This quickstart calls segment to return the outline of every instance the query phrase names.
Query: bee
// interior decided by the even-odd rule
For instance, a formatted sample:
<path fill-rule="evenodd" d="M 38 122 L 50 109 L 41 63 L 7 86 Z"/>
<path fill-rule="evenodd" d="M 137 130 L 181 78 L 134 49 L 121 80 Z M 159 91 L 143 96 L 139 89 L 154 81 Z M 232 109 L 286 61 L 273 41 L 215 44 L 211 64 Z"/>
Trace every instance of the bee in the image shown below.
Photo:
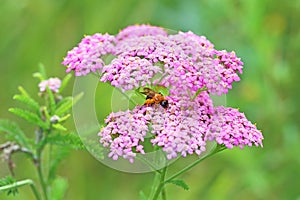
<path fill-rule="evenodd" d="M 146 95 L 146 100 L 144 104 L 144 105 L 149 106 L 156 104 L 160 104 L 163 108 L 168 108 L 168 101 L 160 92 L 158 93 L 151 89 L 147 87 L 145 87 L 144 89 L 143 87 L 143 92 L 140 92 L 145 95 Z"/>

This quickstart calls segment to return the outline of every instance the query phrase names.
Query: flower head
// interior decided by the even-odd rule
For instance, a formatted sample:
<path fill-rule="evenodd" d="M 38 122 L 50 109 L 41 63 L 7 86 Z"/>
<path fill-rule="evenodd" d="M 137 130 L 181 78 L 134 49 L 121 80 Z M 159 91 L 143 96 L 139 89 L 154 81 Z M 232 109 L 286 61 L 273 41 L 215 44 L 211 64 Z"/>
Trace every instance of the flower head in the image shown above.
<path fill-rule="evenodd" d="M 115 36 L 97 33 L 91 36 L 86 36 L 78 45 L 70 51 L 62 63 L 68 67 L 66 72 L 75 71 L 75 75 L 80 76 L 92 73 L 100 74 L 100 81 L 107 82 L 123 91 L 135 90 L 146 87 L 162 87 L 168 90 L 169 94 L 165 98 L 168 102 L 169 107 L 163 107 L 158 103 L 141 105 L 137 105 L 134 109 L 110 114 L 105 121 L 106 125 L 98 133 L 101 144 L 109 149 L 109 156 L 116 161 L 120 156 L 133 162 L 137 153 L 147 153 L 144 148 L 145 138 L 150 137 L 147 141 L 164 151 L 168 159 L 195 154 L 200 155 L 206 148 L 206 142 L 213 139 L 219 144 L 231 148 L 235 146 L 262 146 L 263 136 L 251 122 L 247 120 L 244 114 L 233 108 L 214 107 L 210 95 L 216 95 L 227 94 L 233 83 L 240 80 L 239 76 L 242 72 L 243 62 L 236 56 L 235 52 L 228 52 L 224 50 L 216 50 L 211 42 L 203 36 L 199 36 L 192 32 L 179 32 L 175 34 L 168 34 L 163 28 L 147 25 L 133 25 L 122 30 Z M 104 56 L 112 56 L 111 62 L 104 63 Z M 147 99 L 152 98 L 147 95 Z"/>
<path fill-rule="evenodd" d="M 61 85 L 61 80 L 58 78 L 50 78 L 47 80 L 45 80 L 39 83 L 40 92 L 42 92 L 46 91 L 46 87 L 48 86 L 50 90 L 56 93 L 58 92 Z"/>
<path fill-rule="evenodd" d="M 102 68 L 105 64 L 102 58 L 103 55 L 110 54 L 114 54 L 114 43 L 115 37 L 108 34 L 101 35 L 103 34 L 96 33 L 96 34 L 89 36 L 85 36 L 79 44 L 78 46 L 69 51 L 67 56 L 62 63 L 63 65 L 67 66 L 67 72 L 74 71 L 76 76 L 81 76 L 86 75 L 91 72 L 101 72 Z"/>
<path fill-rule="evenodd" d="M 185 157 L 189 154 L 195 153 L 199 155 L 206 150 L 206 146 L 205 135 L 208 129 L 210 122 L 210 115 L 212 112 L 212 102 L 206 92 L 203 92 L 196 100 L 191 102 L 189 99 L 178 99 L 169 97 L 170 105 L 167 110 L 160 108 L 150 110 L 151 132 L 155 137 L 150 141 L 154 145 L 160 146 L 165 153 L 168 159 L 176 158 L 180 155 Z"/>
<path fill-rule="evenodd" d="M 67 56 L 62 63 L 68 67 L 66 72 L 75 71 L 75 76 L 80 76 L 95 72 L 99 73 L 103 82 L 109 81 L 113 86 L 118 87 L 124 91 L 138 88 L 145 85 L 160 85 L 171 89 L 180 87 L 189 94 L 201 90 L 206 90 L 210 93 L 220 95 L 227 92 L 232 86 L 232 82 L 240 80 L 238 73 L 242 73 L 242 68 L 243 64 L 234 52 L 219 51 L 214 49 L 214 45 L 203 36 L 199 36 L 190 31 L 169 35 L 163 28 L 149 25 L 133 25 L 122 30 L 115 36 L 97 33 L 91 36 L 87 36 L 80 42 L 78 46 L 69 51 Z M 115 58 L 110 62 L 106 64 L 103 59 L 103 55 L 111 55 Z"/>
<path fill-rule="evenodd" d="M 108 65 L 103 67 L 103 74 L 100 80 L 104 82 L 108 81 L 114 86 L 120 88 L 124 91 L 127 90 L 131 90 L 135 88 L 144 87 L 151 84 L 151 80 L 157 73 L 161 73 L 161 68 L 158 66 L 152 65 L 147 59 L 143 59 L 139 57 L 130 57 L 128 58 L 116 58 Z"/>
<path fill-rule="evenodd" d="M 124 29 L 120 31 L 116 37 L 116 39 L 120 41 L 128 38 L 135 37 L 147 36 L 152 35 L 152 36 L 159 35 L 167 35 L 167 33 L 163 28 L 155 26 L 147 25 L 143 24 L 141 25 L 137 25 L 129 26 Z"/>
<path fill-rule="evenodd" d="M 148 130 L 147 121 L 147 117 L 144 115 L 145 109 L 140 107 L 136 107 L 133 111 L 128 110 L 110 114 L 105 121 L 108 126 L 103 127 L 97 135 L 101 137 L 100 142 L 103 146 L 109 148 L 110 152 L 108 156 L 115 160 L 117 160 L 119 156 L 127 159 L 131 162 L 133 162 L 137 152 L 144 153 L 143 146 L 140 144 L 144 141 L 144 137 L 145 137 Z"/>
<path fill-rule="evenodd" d="M 231 108 L 227 108 L 220 106 L 215 108 L 215 112 L 212 118 L 212 122 L 209 127 L 209 130 L 206 136 L 207 139 L 211 140 L 215 140 L 218 144 L 222 144 L 229 148 L 233 148 L 233 146 L 239 146 L 241 149 L 245 146 L 250 146 L 254 145 L 263 147 L 262 143 L 263 137 L 262 133 L 245 117 L 244 113 L 240 113 L 237 109 Z"/>
<path fill-rule="evenodd" d="M 213 112 L 213 107 L 212 102 L 207 93 L 208 92 L 204 92 L 197 97 L 195 101 L 191 102 L 187 99 L 178 99 L 174 97 L 165 97 L 169 100 L 169 105 L 168 109 L 163 108 L 161 105 L 157 104 L 148 107 L 146 106 L 138 106 L 131 111 L 128 110 L 124 112 L 111 113 L 105 121 L 107 125 L 97 134 L 101 137 L 100 142 L 104 147 L 108 147 L 110 150 L 109 157 L 116 159 L 121 156 L 133 162 L 136 152 L 145 153 L 142 144 L 147 133 L 149 133 L 152 139 L 150 141 L 153 146 L 157 145 L 165 152 L 168 159 L 176 158 L 180 155 L 185 157 L 189 154 L 195 153 L 199 155 L 206 150 L 206 145 L 205 136 L 211 121 L 210 116 Z"/>

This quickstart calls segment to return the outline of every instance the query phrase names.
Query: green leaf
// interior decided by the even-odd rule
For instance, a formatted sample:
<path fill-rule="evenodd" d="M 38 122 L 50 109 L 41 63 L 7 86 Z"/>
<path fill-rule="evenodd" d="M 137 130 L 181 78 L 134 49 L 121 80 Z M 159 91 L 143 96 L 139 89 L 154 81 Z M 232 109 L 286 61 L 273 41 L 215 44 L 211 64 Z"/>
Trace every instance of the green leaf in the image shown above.
<path fill-rule="evenodd" d="M 46 88 L 49 99 L 49 105 L 50 111 L 50 115 L 54 114 L 56 109 L 56 104 L 54 96 L 52 92 L 48 86 Z"/>
<path fill-rule="evenodd" d="M 47 79 L 47 76 L 45 68 L 43 64 L 41 63 L 40 62 L 38 68 L 39 66 L 39 71 L 44 81 L 45 80 Z"/>
<path fill-rule="evenodd" d="M 35 72 L 34 74 L 33 72 L 33 77 L 37 78 L 41 81 L 45 80 L 40 72 Z"/>
<path fill-rule="evenodd" d="M 71 115 L 72 114 L 68 114 L 62 117 L 57 121 L 60 123 L 66 121 Z"/>
<path fill-rule="evenodd" d="M 72 108 L 73 102 L 73 98 L 71 97 L 67 97 L 62 100 L 61 101 L 57 107 L 57 108 L 55 112 L 55 114 L 59 116 L 65 113 L 70 109 Z"/>
<path fill-rule="evenodd" d="M 15 123 L 11 121 L 2 119 L 0 119 L 0 131 L 5 132 L 7 133 L 6 137 L 12 139 L 22 146 L 29 148 L 28 140 L 26 136 L 19 126 Z"/>
<path fill-rule="evenodd" d="M 47 139 L 47 143 L 54 144 L 54 145 L 67 146 L 74 149 L 85 149 L 85 147 L 80 138 L 78 135 L 73 133 L 63 134 L 57 133 L 59 134 L 53 134 L 48 136 Z"/>
<path fill-rule="evenodd" d="M 71 97 L 67 97 L 65 98 L 59 103 L 55 113 L 56 115 L 60 116 L 65 113 L 70 109 L 71 109 L 74 104 L 78 102 L 77 101 L 83 96 L 83 93 L 81 93 L 77 95 L 73 98 Z"/>
<path fill-rule="evenodd" d="M 175 180 L 171 180 L 166 183 L 168 183 L 173 184 L 182 188 L 185 190 L 189 190 L 189 186 L 182 180 L 177 179 Z"/>
<path fill-rule="evenodd" d="M 38 115 L 29 111 L 23 109 L 17 108 L 10 108 L 9 111 L 14 114 L 24 119 L 29 122 L 39 126 L 40 127 L 42 127 L 44 129 L 48 129 L 49 127 L 49 126 L 46 122 L 42 121 Z"/>
<path fill-rule="evenodd" d="M 58 177 L 53 181 L 52 186 L 51 195 L 50 193 L 51 198 L 49 199 L 54 200 L 60 200 L 65 199 L 64 197 L 66 193 L 68 187 L 68 183 L 67 180 L 61 177 Z"/>
<path fill-rule="evenodd" d="M 72 104 L 72 99 L 74 99 L 70 96 L 64 98 L 58 102 L 57 107 L 56 114 L 58 109 L 63 109 L 60 107 L 68 106 L 68 104 Z"/>
<path fill-rule="evenodd" d="M 63 125 L 56 123 L 58 124 L 52 124 L 52 127 L 58 130 L 63 131 L 67 131 L 67 127 L 66 129 Z"/>
<path fill-rule="evenodd" d="M 43 113 L 47 120 L 50 120 L 51 116 L 50 118 L 50 112 L 49 114 L 48 110 L 46 106 L 43 106 L 42 109 Z"/>
<path fill-rule="evenodd" d="M 31 109 L 35 112 L 39 114 L 40 116 L 40 107 L 39 105 L 35 100 L 28 96 L 24 95 L 14 95 L 13 99 L 25 104 Z"/>
<path fill-rule="evenodd" d="M 32 98 L 30 96 L 25 89 L 21 86 L 19 86 L 18 89 L 22 95 L 27 96 L 25 97 L 29 97 Z"/>
<path fill-rule="evenodd" d="M 71 74 L 67 74 L 62 81 L 61 88 L 60 86 L 59 93 L 61 93 L 63 91 L 69 82 L 72 76 Z"/>
<path fill-rule="evenodd" d="M 15 186 L 5 189 L 1 190 L 3 191 L 7 191 L 7 195 L 10 195 L 11 194 L 15 196 L 18 192 L 18 190 L 17 186 L 16 181 L 13 177 L 9 176 L 7 176 L 5 177 L 0 179 L 0 188 L 4 186 L 10 185 L 12 184 L 16 184 Z"/>
<path fill-rule="evenodd" d="M 145 195 L 143 191 L 141 191 L 139 192 L 140 200 L 148 200 L 147 196 Z"/>

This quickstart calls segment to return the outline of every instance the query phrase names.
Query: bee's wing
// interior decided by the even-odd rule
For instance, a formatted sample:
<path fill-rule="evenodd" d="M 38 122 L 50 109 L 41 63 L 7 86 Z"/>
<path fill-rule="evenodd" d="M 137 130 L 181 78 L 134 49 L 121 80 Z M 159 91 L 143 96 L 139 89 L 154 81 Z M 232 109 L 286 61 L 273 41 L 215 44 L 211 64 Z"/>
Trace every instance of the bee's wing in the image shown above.
<path fill-rule="evenodd" d="M 146 87 L 147 88 L 143 88 L 143 92 L 140 92 L 143 94 L 148 96 L 146 97 L 153 98 L 155 96 L 156 92 L 151 89 Z"/>

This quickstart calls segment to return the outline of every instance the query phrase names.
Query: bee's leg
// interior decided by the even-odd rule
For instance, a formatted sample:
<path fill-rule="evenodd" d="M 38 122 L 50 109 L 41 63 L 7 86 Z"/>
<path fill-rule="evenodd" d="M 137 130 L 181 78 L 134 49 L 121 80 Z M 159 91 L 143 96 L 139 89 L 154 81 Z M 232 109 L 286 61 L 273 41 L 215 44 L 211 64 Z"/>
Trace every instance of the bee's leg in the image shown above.
<path fill-rule="evenodd" d="M 151 106 L 153 103 L 154 105 L 154 103 L 153 99 L 146 99 L 145 103 L 143 104 L 147 106 Z"/>

